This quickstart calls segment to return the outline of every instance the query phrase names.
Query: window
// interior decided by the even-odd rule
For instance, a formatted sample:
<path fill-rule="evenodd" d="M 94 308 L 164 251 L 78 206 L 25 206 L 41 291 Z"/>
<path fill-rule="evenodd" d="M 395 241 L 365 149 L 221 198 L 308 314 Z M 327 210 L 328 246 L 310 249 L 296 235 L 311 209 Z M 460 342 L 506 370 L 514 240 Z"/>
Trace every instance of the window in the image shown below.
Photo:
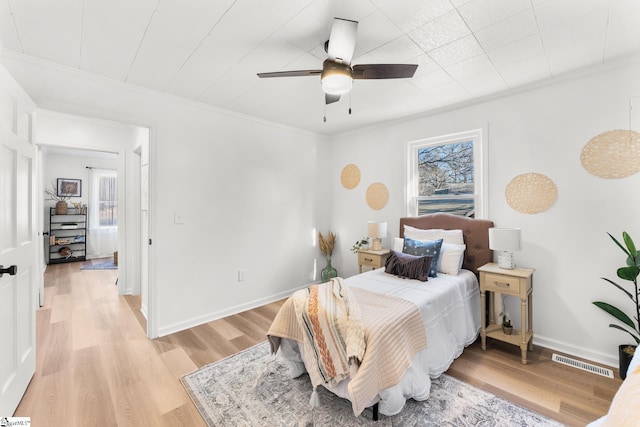
<path fill-rule="evenodd" d="M 90 229 L 109 228 L 114 228 L 118 226 L 117 185 L 117 171 L 108 169 L 90 168 L 89 179 L 89 221 Z"/>
<path fill-rule="evenodd" d="M 89 168 L 89 186 L 87 248 L 87 256 L 94 257 L 111 256 L 118 247 L 118 240 L 117 171 L 107 169 Z"/>
<path fill-rule="evenodd" d="M 444 212 L 458 215 L 483 218 L 485 210 L 482 203 L 483 183 L 486 181 L 483 176 L 482 160 L 484 156 L 482 144 L 482 129 L 416 141 L 408 143 L 408 173 L 407 180 L 408 214 L 413 216 L 439 212 Z"/>
<path fill-rule="evenodd" d="M 99 176 L 98 190 L 99 227 L 117 226 L 117 176 L 106 176 Z"/>

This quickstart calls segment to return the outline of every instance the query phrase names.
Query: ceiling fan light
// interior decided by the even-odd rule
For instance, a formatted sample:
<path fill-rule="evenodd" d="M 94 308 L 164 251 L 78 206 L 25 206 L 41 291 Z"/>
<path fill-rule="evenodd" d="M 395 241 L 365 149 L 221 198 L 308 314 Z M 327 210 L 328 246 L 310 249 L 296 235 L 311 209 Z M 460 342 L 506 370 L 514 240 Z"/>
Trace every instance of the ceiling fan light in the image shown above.
<path fill-rule="evenodd" d="M 323 70 L 321 76 L 321 84 L 324 92 L 331 95 L 342 95 L 348 93 L 352 88 L 352 73 L 351 69 L 348 65 L 329 60 L 325 60 L 323 64 Z"/>
<path fill-rule="evenodd" d="M 352 79 L 350 75 L 338 73 L 323 76 L 322 81 L 322 88 L 325 93 L 332 95 L 342 95 L 349 92 L 352 88 Z"/>

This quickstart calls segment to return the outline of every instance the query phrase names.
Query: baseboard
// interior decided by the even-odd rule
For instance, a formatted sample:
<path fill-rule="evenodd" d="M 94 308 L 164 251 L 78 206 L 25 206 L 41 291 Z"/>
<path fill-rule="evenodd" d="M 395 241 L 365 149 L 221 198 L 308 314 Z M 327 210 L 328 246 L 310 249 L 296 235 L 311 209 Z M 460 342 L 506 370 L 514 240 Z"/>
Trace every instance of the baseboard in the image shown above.
<path fill-rule="evenodd" d="M 141 305 L 140 311 L 144 318 L 148 320 L 148 310 L 146 305 L 142 304 Z"/>
<path fill-rule="evenodd" d="M 303 285 L 303 286 L 277 294 L 262 298 L 214 312 L 201 317 L 193 318 L 188 320 L 164 327 L 160 327 L 158 331 L 158 337 L 162 337 L 174 333 L 178 332 L 200 325 L 258 307 L 289 297 L 296 290 L 305 288 L 309 285 Z"/>
<path fill-rule="evenodd" d="M 534 345 L 537 345 L 569 355 L 587 360 L 595 363 L 612 367 L 617 369 L 619 367 L 618 354 L 609 354 L 596 351 L 577 346 L 572 345 L 549 338 L 535 334 L 533 340 Z"/>

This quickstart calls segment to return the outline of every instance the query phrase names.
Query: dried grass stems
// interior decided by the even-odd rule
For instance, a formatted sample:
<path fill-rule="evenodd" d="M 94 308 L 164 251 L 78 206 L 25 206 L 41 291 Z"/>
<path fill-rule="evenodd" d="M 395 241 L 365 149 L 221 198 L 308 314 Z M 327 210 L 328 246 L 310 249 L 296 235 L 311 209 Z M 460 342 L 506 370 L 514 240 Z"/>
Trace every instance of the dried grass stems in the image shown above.
<path fill-rule="evenodd" d="M 318 236 L 320 249 L 321 253 L 325 256 L 331 256 L 335 245 L 336 237 L 334 233 L 330 232 L 328 234 L 325 238 L 321 232 L 318 232 Z"/>
<path fill-rule="evenodd" d="M 57 193 L 57 189 L 56 184 L 52 182 L 50 186 L 50 188 L 45 189 L 44 192 L 47 197 L 46 200 L 50 200 L 58 202 L 61 201 L 66 201 L 70 199 L 70 197 L 68 196 L 59 196 Z"/>

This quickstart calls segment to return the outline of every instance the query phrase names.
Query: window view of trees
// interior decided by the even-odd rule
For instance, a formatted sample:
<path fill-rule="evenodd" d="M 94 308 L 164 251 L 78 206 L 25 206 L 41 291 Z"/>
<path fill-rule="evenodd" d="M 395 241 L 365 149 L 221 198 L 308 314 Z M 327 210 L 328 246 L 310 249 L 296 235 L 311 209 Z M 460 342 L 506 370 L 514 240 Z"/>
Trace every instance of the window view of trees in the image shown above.
<path fill-rule="evenodd" d="M 486 207 L 484 203 L 484 187 L 486 183 L 483 163 L 486 153 L 482 129 L 475 129 L 456 133 L 447 134 L 408 142 L 407 159 L 407 179 L 406 183 L 407 201 L 407 215 L 414 216 L 441 212 L 464 216 L 482 218 L 486 213 Z"/>
<path fill-rule="evenodd" d="M 474 166 L 474 152 L 473 141 L 465 141 L 438 145 L 426 146 L 418 149 L 417 153 L 418 187 L 417 203 L 419 215 L 437 212 L 444 212 L 466 216 L 474 216 L 475 212 Z"/>

